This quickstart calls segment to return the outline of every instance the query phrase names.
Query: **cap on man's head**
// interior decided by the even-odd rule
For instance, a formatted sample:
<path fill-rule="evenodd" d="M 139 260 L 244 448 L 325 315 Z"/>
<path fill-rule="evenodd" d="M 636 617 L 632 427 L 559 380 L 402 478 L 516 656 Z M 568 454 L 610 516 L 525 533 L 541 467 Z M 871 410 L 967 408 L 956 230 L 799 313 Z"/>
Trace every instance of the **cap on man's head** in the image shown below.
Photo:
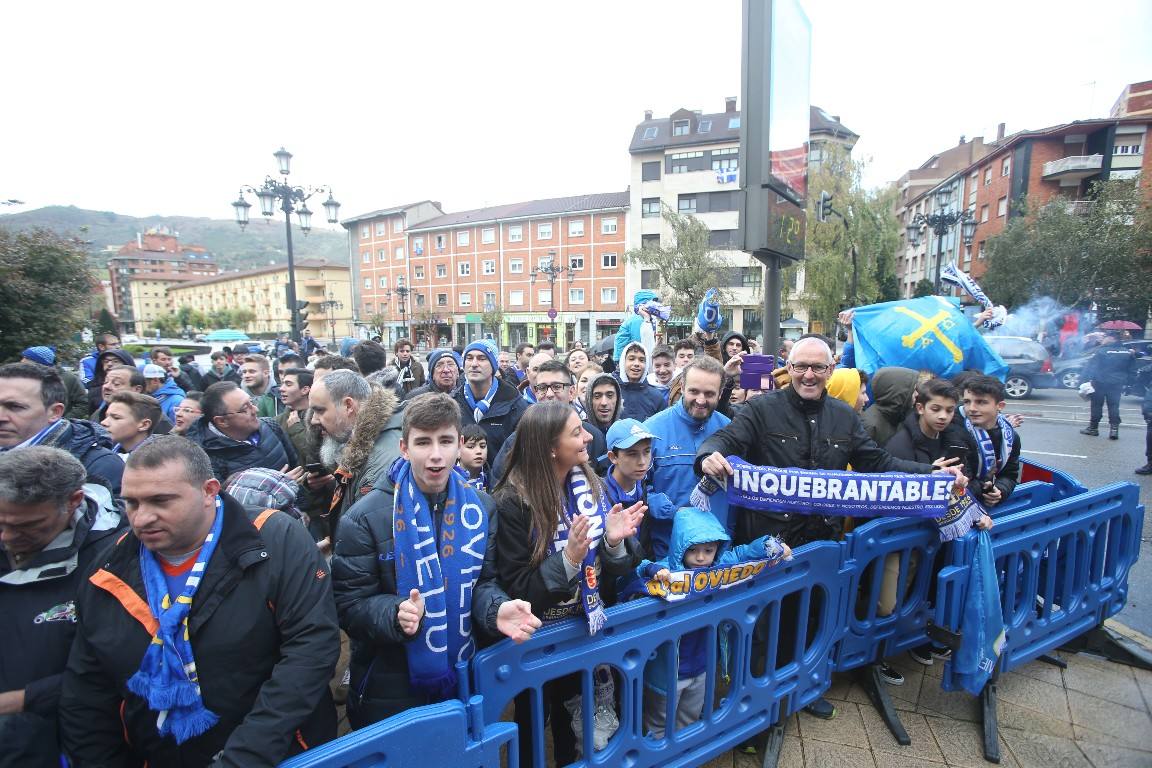
<path fill-rule="evenodd" d="M 56 357 L 55 352 L 51 347 L 45 346 L 34 346 L 26 349 L 21 352 L 22 357 L 32 362 L 47 366 L 54 366 Z"/>
<path fill-rule="evenodd" d="M 647 430 L 642 423 L 635 419 L 628 418 L 617 421 L 610 427 L 606 436 L 607 450 L 622 450 L 630 448 L 640 441 L 646 439 L 657 439 L 657 436 Z"/>
<path fill-rule="evenodd" d="M 145 364 L 143 371 L 143 375 L 145 379 L 162 379 L 167 378 L 167 373 L 164 368 L 154 364 Z"/>

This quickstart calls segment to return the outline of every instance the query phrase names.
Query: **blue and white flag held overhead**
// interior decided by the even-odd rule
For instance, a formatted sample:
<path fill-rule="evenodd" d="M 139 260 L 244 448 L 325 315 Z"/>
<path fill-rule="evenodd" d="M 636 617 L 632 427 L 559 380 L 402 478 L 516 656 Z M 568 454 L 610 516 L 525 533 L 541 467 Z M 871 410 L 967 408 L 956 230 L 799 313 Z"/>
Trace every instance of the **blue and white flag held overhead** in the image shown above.
<path fill-rule="evenodd" d="M 757 511 L 795 514 L 869 517 L 884 516 L 918 517 L 937 519 L 946 514 L 955 478 L 949 474 L 920 475 L 891 473 L 871 474 L 833 470 L 811 470 L 753 465 L 735 456 L 727 456 L 734 473 L 729 480 L 726 494 L 729 504 Z"/>
<path fill-rule="evenodd" d="M 961 271 L 954 263 L 944 265 L 940 275 L 941 280 L 954 284 L 966 292 L 986 310 L 992 310 L 992 317 L 984 321 L 983 326 L 990 331 L 1002 325 L 1007 318 L 1007 310 L 1002 306 L 994 305 L 981 288 L 969 274 Z"/>
<path fill-rule="evenodd" d="M 854 310 L 853 326 L 856 367 L 870 374 L 883 367 L 897 366 L 930 371 L 938 376 L 948 378 L 963 370 L 977 370 L 1004 380 L 1008 367 L 959 309 L 959 299 L 930 296 L 864 306 Z"/>

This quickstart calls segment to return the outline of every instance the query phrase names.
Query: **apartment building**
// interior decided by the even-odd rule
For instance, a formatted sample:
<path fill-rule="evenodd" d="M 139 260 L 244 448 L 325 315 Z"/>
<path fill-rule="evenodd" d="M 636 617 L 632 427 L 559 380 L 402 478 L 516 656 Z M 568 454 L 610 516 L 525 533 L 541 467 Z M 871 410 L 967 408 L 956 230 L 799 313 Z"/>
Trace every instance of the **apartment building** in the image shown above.
<path fill-rule="evenodd" d="M 170 305 L 167 291 L 170 287 L 196 279 L 195 275 L 175 272 L 144 272 L 130 277 L 127 283 L 133 320 L 132 332 L 141 337 L 149 335 L 155 327 L 154 323 L 158 318 L 172 313 L 175 309 Z"/>
<path fill-rule="evenodd" d="M 1146 149 L 1152 115 L 1084 120 L 1001 137 L 986 147 L 987 153 L 949 174 L 943 174 L 936 184 L 907 199 L 897 213 L 903 228 L 901 287 L 903 296 L 911 296 L 919 279 L 935 279 L 938 244 L 943 243 L 943 265 L 953 262 L 979 280 L 987 267 L 987 242 L 1024 211 L 1021 202 L 1027 198 L 1032 205 L 1043 204 L 1058 195 L 1065 197 L 1072 211 L 1087 211 L 1091 205 L 1091 185 L 1097 181 L 1133 177 L 1152 196 L 1152 176 Z M 949 209 L 968 209 L 978 222 L 971 245 L 964 245 L 956 227 L 939 241 L 930 230 L 923 231 L 919 247 L 908 244 L 904 228 L 919 213 L 931 213 L 937 205 L 937 189 L 951 189 Z"/>
<path fill-rule="evenodd" d="M 285 263 L 260 268 L 224 273 L 213 277 L 189 281 L 166 288 L 170 312 L 185 306 L 208 314 L 216 310 L 248 309 L 256 315 L 255 319 L 242 330 L 252 333 L 276 333 L 289 331 L 291 323 L 287 299 L 288 270 Z M 309 259 L 295 262 L 296 293 L 298 300 L 307 301 L 307 326 L 317 338 L 356 336 L 356 330 L 352 320 L 353 301 L 349 266 Z M 326 313 L 321 303 L 327 301 L 336 303 Z"/>
<path fill-rule="evenodd" d="M 763 266 L 740 249 L 739 228 L 740 179 L 739 172 L 740 115 L 735 97 L 728 97 L 723 112 L 710 113 L 682 108 L 663 118 L 654 118 L 651 110 L 644 112 L 644 120 L 636 126 L 629 147 L 631 158 L 628 249 L 669 243 L 672 233 L 661 212 L 666 209 L 696 217 L 710 229 L 710 243 L 731 266 L 725 287 L 734 298 L 725 308 L 724 330 L 737 330 L 752 338 L 763 334 L 762 305 Z M 859 136 L 844 126 L 838 118 L 815 106 L 810 111 L 809 163 L 820 164 L 830 144 L 839 144 L 850 152 Z M 802 268 L 784 303 L 793 309 L 793 316 L 781 319 L 782 332 L 795 337 L 809 329 L 808 315 L 798 298 L 803 289 Z M 630 263 L 627 272 L 628 296 L 637 289 L 657 286 L 656 272 Z M 673 318 L 668 330 L 669 338 L 684 337 L 690 332 L 693 318 Z"/>
<path fill-rule="evenodd" d="M 113 301 L 113 311 L 123 333 L 141 333 L 138 329 L 156 316 L 156 286 L 133 288 L 132 281 L 137 275 L 148 275 L 151 283 L 167 281 L 174 283 L 185 277 L 192 279 L 218 274 L 219 269 L 213 257 L 201 246 L 180 244 L 178 233 L 162 225 L 137 234 L 136 239 L 125 244 L 108 260 L 108 270 Z M 148 311 L 137 318 L 136 305 L 133 298 L 134 292 L 147 294 Z"/>
<path fill-rule="evenodd" d="M 625 307 L 624 258 L 628 196 L 625 191 L 528 201 L 444 214 L 436 203 L 417 210 L 407 207 L 386 209 L 344 221 L 356 252 L 353 258 L 359 322 L 391 343 L 405 334 L 423 348 L 462 343 L 488 336 L 505 346 L 551 339 L 564 346 L 577 339 L 588 342 L 615 330 Z M 404 243 L 396 239 L 396 222 L 403 220 Z M 381 237 L 386 237 L 387 246 L 380 248 Z"/>

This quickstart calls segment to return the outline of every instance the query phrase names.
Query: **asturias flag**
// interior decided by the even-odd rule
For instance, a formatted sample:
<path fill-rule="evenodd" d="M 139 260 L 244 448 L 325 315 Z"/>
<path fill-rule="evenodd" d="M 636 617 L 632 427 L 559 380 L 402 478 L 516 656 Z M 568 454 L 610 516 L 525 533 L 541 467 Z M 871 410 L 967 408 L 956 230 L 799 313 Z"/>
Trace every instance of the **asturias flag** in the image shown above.
<path fill-rule="evenodd" d="M 991 348 L 960 310 L 958 299 L 936 296 L 929 296 L 865 306 L 855 309 L 852 323 L 857 367 L 869 373 L 886 366 L 897 366 L 930 371 L 941 377 L 949 377 L 963 370 L 975 370 L 1004 379 L 1009 368 Z"/>

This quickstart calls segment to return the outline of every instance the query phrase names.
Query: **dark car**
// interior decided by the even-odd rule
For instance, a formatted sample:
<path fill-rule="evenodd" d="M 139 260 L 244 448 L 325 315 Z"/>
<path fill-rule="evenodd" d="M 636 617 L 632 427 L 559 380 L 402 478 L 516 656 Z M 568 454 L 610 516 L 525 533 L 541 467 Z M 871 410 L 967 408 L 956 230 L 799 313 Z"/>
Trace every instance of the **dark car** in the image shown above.
<path fill-rule="evenodd" d="M 1071 389 L 1078 389 L 1083 380 L 1083 369 L 1096 350 L 1092 349 L 1086 354 L 1067 359 L 1057 360 L 1054 366 L 1054 371 L 1061 386 Z M 1123 347 L 1135 349 L 1139 358 L 1152 358 L 1152 340 L 1133 340 L 1120 343 Z M 1133 384 L 1131 377 L 1129 382 L 1125 387 L 1125 394 L 1130 394 L 1129 390 Z M 1142 396 L 1142 392 L 1138 393 Z"/>
<path fill-rule="evenodd" d="M 1042 344 L 1030 338 L 1017 336 L 985 336 L 989 346 L 1010 366 L 1005 382 L 1005 388 L 1008 399 L 1021 399 L 1029 396 L 1033 389 L 1055 388 L 1059 385 L 1053 369 L 1050 353 Z"/>

